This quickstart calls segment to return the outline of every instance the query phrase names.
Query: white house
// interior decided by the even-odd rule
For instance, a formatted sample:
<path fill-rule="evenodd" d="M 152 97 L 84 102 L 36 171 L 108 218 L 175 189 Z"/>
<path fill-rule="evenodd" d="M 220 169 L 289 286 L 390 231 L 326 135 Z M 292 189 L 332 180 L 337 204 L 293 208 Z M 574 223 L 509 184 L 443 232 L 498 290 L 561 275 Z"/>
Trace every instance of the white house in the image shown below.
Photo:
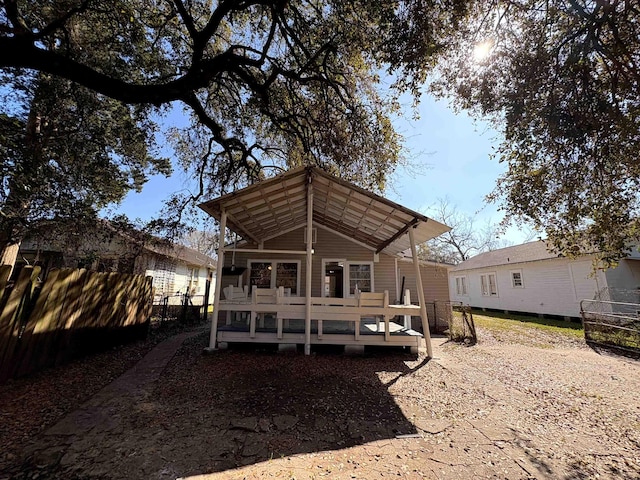
<path fill-rule="evenodd" d="M 549 252 L 544 241 L 536 241 L 480 254 L 461 263 L 449 271 L 450 299 L 474 307 L 516 312 L 580 318 L 580 300 L 594 298 L 598 292 L 606 293 L 606 299 L 614 301 L 638 302 L 638 289 L 640 285 L 640 254 L 636 251 L 621 261 L 617 268 L 606 270 L 598 269 L 594 272 L 593 266 L 594 256 L 590 255 L 574 260 Z"/>
<path fill-rule="evenodd" d="M 215 285 L 215 259 L 188 247 L 159 241 L 142 241 L 109 228 L 108 223 L 103 221 L 97 225 L 96 231 L 80 235 L 73 242 L 58 238 L 27 238 L 21 245 L 15 270 L 16 276 L 22 265 L 39 265 L 43 268 L 42 275 L 46 276 L 51 268 L 85 268 L 96 271 L 143 274 L 152 277 L 155 294 L 154 303 L 159 303 L 167 296 L 169 304 L 179 304 L 183 301 L 185 293 L 189 293 L 193 304 L 203 304 L 207 280 L 211 281 L 208 304 L 212 304 Z"/>

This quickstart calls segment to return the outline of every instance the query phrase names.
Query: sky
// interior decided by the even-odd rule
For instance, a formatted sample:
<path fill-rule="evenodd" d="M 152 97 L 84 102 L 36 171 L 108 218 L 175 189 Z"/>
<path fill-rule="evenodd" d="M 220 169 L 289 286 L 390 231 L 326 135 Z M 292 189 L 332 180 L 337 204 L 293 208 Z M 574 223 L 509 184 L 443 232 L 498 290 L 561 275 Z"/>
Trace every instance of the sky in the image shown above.
<path fill-rule="evenodd" d="M 475 216 L 475 224 L 480 227 L 488 221 L 498 223 L 502 218 L 495 205 L 487 205 L 483 198 L 493 190 L 497 178 L 506 168 L 496 160 L 489 159 L 492 147 L 497 144 L 498 133 L 486 123 L 474 120 L 465 113 L 455 113 L 445 100 L 438 100 L 425 93 L 418 108 L 419 118 L 413 121 L 411 102 L 407 100 L 404 117 L 393 120 L 395 127 L 406 138 L 405 145 L 409 157 L 418 168 L 400 168 L 393 175 L 390 188 L 385 192 L 385 197 L 412 209 L 429 215 L 429 208 L 441 198 L 448 198 L 451 205 L 466 215 Z M 126 214 L 130 219 L 148 220 L 161 211 L 163 202 L 171 193 L 186 188 L 188 181 L 181 172 L 177 171 L 170 180 L 160 176 L 152 177 L 140 193 L 131 192 L 115 211 Z M 504 239 L 513 244 L 523 243 L 524 235 L 515 228 L 510 228 L 505 234 Z M 180 112 L 174 112 L 167 122 L 181 124 L 185 122 Z"/>

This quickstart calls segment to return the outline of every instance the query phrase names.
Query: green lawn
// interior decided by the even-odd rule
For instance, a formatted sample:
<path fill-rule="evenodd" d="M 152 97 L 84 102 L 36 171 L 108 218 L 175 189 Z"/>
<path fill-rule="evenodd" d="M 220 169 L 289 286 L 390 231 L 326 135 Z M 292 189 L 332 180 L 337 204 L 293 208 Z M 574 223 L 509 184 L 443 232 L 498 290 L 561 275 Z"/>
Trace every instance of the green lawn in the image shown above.
<path fill-rule="evenodd" d="M 499 312 L 485 312 L 473 309 L 472 314 L 476 326 L 487 328 L 498 331 L 516 331 L 520 330 L 524 327 L 567 336 L 578 339 L 584 339 L 584 332 L 581 323 L 562 320 L 558 320 L 533 316 L 510 314 L 506 314 Z"/>

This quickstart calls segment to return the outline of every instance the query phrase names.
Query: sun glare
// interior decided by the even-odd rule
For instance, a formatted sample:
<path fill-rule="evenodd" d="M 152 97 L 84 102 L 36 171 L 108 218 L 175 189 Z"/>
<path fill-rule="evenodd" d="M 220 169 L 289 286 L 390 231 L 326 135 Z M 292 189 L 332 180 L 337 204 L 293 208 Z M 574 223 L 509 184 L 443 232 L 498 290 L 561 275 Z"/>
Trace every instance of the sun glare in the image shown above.
<path fill-rule="evenodd" d="M 493 47 L 493 40 L 486 40 L 475 45 L 473 52 L 473 59 L 477 62 L 481 62 L 485 60 L 490 54 Z"/>

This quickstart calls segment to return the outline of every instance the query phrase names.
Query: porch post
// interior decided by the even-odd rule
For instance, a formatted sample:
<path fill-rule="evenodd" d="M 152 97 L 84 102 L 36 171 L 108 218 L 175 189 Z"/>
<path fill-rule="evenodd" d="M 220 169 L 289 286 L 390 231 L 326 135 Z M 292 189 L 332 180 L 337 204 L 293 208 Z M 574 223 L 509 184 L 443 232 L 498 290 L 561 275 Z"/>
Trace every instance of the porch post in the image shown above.
<path fill-rule="evenodd" d="M 220 225 L 219 241 L 216 276 L 216 282 L 214 291 L 213 312 L 210 335 L 209 350 L 216 350 L 217 331 L 220 298 L 222 283 L 222 272 L 224 264 L 224 255 L 225 235 L 227 216 L 226 210 L 223 208 L 221 214 Z"/>
<path fill-rule="evenodd" d="M 415 270 L 416 280 L 420 309 L 420 313 L 422 321 L 423 333 L 426 345 L 427 353 L 428 357 L 432 358 L 433 354 L 430 336 L 428 319 L 426 309 L 426 305 L 419 263 L 417 253 L 413 229 L 416 227 L 412 227 L 408 229 L 410 241 L 412 257 Z"/>
<path fill-rule="evenodd" d="M 309 173 L 307 187 L 307 231 L 306 254 L 306 268 L 305 293 L 306 297 L 305 324 L 305 355 L 310 355 L 311 351 L 311 301 L 312 291 L 311 287 L 312 277 L 312 253 L 313 237 L 312 233 L 313 223 L 313 193 L 312 178 Z"/>

